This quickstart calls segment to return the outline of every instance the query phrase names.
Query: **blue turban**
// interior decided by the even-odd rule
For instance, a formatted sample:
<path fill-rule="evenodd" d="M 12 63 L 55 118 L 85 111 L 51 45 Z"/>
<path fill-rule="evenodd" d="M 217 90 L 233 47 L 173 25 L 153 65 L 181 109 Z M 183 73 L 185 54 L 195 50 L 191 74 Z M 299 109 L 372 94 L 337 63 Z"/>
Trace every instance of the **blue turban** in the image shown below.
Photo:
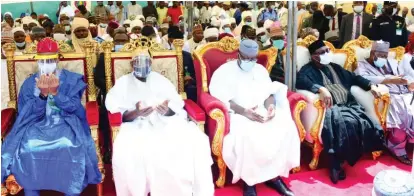
<path fill-rule="evenodd" d="M 254 41 L 249 39 L 245 39 L 241 41 L 240 44 L 239 52 L 244 56 L 249 58 L 253 58 L 257 57 L 258 51 L 259 51 L 259 47 L 256 41 Z"/>

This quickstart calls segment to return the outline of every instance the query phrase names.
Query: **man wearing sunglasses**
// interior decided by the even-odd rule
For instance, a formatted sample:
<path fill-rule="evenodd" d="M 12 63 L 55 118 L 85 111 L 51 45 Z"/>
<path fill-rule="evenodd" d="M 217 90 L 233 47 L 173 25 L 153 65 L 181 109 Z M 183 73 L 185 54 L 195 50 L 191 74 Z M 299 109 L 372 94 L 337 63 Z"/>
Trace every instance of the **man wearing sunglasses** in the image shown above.
<path fill-rule="evenodd" d="M 317 40 L 308 47 L 311 57 L 311 62 L 301 68 L 297 75 L 297 79 L 296 88 L 310 91 L 315 94 L 318 93 L 326 109 L 324 122 L 321 135 L 324 149 L 328 154 L 331 164 L 330 173 L 331 181 L 336 184 L 339 180 L 343 180 L 346 178 L 344 169 L 341 166 L 343 162 L 347 161 L 349 165 L 353 166 L 358 160 L 364 152 L 370 152 L 382 149 L 383 139 L 383 131 L 380 125 L 369 118 L 366 114 L 362 106 L 358 104 L 350 92 L 351 86 L 357 86 L 366 91 L 371 91 L 376 98 L 380 95 L 378 88 L 369 81 L 346 70 L 339 65 L 332 63 L 333 55 L 329 49 L 322 40 Z"/>
<path fill-rule="evenodd" d="M 256 41 L 249 39 L 243 39 L 240 44 L 238 59 L 226 63 L 220 66 L 214 73 L 211 79 L 209 90 L 212 95 L 224 103 L 230 112 L 230 133 L 225 136 L 223 146 L 223 157 L 226 164 L 233 173 L 233 184 L 241 179 L 245 182 L 244 193 L 245 196 L 257 196 L 255 185 L 266 181 L 266 185 L 284 195 L 292 196 L 293 194 L 279 176 L 288 177 L 290 169 L 299 166 L 300 152 L 300 143 L 297 130 L 290 114 L 289 103 L 287 99 L 287 86 L 278 82 L 272 82 L 265 67 L 256 63 L 259 47 Z"/>

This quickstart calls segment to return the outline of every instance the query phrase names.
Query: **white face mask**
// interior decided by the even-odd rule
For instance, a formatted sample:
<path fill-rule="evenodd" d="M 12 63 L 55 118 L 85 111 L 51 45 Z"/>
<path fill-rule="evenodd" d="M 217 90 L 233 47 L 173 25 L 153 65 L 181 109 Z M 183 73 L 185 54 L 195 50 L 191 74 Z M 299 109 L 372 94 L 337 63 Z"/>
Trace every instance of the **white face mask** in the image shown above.
<path fill-rule="evenodd" d="M 61 41 L 66 40 L 66 35 L 61 33 L 55 33 L 54 35 L 53 33 L 53 38 L 57 41 Z"/>
<path fill-rule="evenodd" d="M 395 15 L 397 12 L 397 8 L 393 8 L 393 12 L 392 15 Z"/>
<path fill-rule="evenodd" d="M 114 48 L 115 52 L 118 52 L 122 49 L 123 45 L 115 45 Z"/>
<path fill-rule="evenodd" d="M 20 42 L 22 43 L 15 42 L 15 44 L 16 46 L 21 48 L 25 46 L 26 44 L 26 42 Z"/>
<path fill-rule="evenodd" d="M 378 59 L 374 61 L 375 66 L 379 68 L 383 67 L 387 62 L 387 59 L 383 58 L 376 58 Z"/>
<path fill-rule="evenodd" d="M 363 10 L 363 6 L 354 6 L 353 9 L 355 13 L 361 13 Z"/>
<path fill-rule="evenodd" d="M 253 68 L 256 63 L 257 62 L 245 60 L 241 60 L 241 62 L 240 66 L 242 70 L 246 72 L 250 72 Z"/>
<path fill-rule="evenodd" d="M 56 62 L 48 63 L 42 62 L 38 62 L 39 70 L 41 75 L 43 75 L 48 74 L 48 75 L 53 73 L 56 69 L 57 65 Z"/>
<path fill-rule="evenodd" d="M 327 52 L 329 53 L 325 53 L 321 55 L 320 56 L 320 63 L 323 65 L 327 65 L 331 63 L 333 58 L 333 56 L 331 52 Z"/>
<path fill-rule="evenodd" d="M 65 31 L 70 31 L 71 27 L 69 26 L 65 26 Z"/>

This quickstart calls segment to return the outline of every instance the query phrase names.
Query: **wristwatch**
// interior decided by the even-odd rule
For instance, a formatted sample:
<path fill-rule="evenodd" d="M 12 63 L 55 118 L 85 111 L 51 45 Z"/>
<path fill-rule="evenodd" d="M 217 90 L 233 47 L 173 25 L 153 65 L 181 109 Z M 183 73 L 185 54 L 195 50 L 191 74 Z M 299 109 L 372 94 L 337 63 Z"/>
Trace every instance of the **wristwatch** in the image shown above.
<path fill-rule="evenodd" d="M 47 100 L 47 96 L 44 96 L 44 95 L 40 93 L 39 96 L 39 98 L 43 100 Z"/>

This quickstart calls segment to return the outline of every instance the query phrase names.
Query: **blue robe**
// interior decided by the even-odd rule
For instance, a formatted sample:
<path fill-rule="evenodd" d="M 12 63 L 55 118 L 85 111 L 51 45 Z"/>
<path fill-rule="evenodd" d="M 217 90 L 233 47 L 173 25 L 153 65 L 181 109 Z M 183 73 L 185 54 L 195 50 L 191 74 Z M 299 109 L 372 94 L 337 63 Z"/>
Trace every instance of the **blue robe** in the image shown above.
<path fill-rule="evenodd" d="M 39 76 L 36 73 L 25 80 L 21 88 L 18 99 L 18 112 L 17 119 L 11 131 L 6 138 L 2 146 L 1 167 L 1 184 L 5 181 L 8 175 L 13 174 L 16 178 L 17 182 L 25 189 L 32 190 L 53 190 L 69 194 L 80 194 L 85 187 L 89 184 L 100 184 L 102 176 L 98 168 L 98 162 L 94 142 L 91 135 L 89 126 L 87 122 L 85 110 L 81 103 L 81 98 L 86 86 L 81 75 L 64 70 L 62 70 L 57 73 L 60 83 L 57 96 L 49 96 L 47 101 L 39 98 L 40 91 L 36 86 L 35 78 Z"/>

